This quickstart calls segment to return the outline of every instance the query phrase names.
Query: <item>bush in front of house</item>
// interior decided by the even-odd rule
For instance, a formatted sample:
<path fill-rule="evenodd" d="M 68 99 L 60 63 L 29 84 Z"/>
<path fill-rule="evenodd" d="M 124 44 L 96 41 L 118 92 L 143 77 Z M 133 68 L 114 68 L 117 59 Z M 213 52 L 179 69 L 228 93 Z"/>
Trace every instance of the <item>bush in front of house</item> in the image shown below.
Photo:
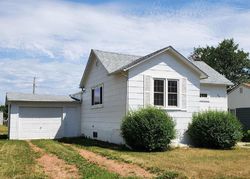
<path fill-rule="evenodd" d="M 243 136 L 242 141 L 245 142 L 250 142 L 250 130 L 247 130 L 243 132 Z"/>
<path fill-rule="evenodd" d="M 153 151 L 157 151 L 164 150 L 167 148 L 171 141 L 175 136 L 175 124 L 173 120 L 164 110 L 154 107 L 149 106 L 149 107 L 142 108 L 136 111 L 130 111 L 123 121 L 121 127 L 122 135 L 127 145 L 136 150 Z"/>
<path fill-rule="evenodd" d="M 241 140 L 242 136 L 242 128 L 241 124 L 235 116 L 230 113 L 226 112 L 216 111 L 205 111 L 207 112 L 202 112 L 194 114 L 193 117 L 191 125 L 190 123 L 188 129 L 188 133 L 192 140 L 194 144 L 198 147 L 212 148 L 221 149 L 228 149 L 232 147 L 236 144 L 237 141 Z"/>

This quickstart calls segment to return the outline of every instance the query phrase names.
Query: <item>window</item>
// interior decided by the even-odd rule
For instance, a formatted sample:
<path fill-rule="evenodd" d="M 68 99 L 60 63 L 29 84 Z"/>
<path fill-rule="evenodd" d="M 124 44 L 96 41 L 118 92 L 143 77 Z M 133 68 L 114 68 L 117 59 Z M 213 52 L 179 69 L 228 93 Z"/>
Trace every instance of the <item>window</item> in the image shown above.
<path fill-rule="evenodd" d="M 154 81 L 154 105 L 163 106 L 164 106 L 164 95 L 165 91 L 164 84 L 164 80 L 156 79 Z"/>
<path fill-rule="evenodd" d="M 176 80 L 168 80 L 168 106 L 178 106 L 178 81 Z"/>
<path fill-rule="evenodd" d="M 205 93 L 201 93 L 200 96 L 202 98 L 207 98 L 209 96 Z"/>
<path fill-rule="evenodd" d="M 103 100 L 102 101 L 103 95 L 103 86 L 97 86 L 99 87 L 92 88 L 92 106 L 95 105 L 97 105 L 102 104 Z"/>
<path fill-rule="evenodd" d="M 242 95 L 243 91 L 243 88 L 240 88 L 240 92 Z"/>

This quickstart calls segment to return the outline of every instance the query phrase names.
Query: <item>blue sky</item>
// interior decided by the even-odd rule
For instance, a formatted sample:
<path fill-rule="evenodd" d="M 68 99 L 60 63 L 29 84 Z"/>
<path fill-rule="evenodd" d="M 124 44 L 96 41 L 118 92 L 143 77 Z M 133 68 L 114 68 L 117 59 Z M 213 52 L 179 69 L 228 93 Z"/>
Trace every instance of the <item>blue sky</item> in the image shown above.
<path fill-rule="evenodd" d="M 114 1 L 108 0 L 104 1 L 98 0 L 45 0 L 41 1 L 27 0 L 15 0 L 11 1 L 0 1 L 0 103 L 4 103 L 6 92 L 20 92 L 31 93 L 33 76 L 37 76 L 37 93 L 66 94 L 77 92 L 79 84 L 89 53 L 92 48 L 133 54 L 144 55 L 160 48 L 170 45 L 174 46 L 178 50 L 186 56 L 189 56 L 194 47 L 209 45 L 215 45 L 225 38 L 234 38 L 244 50 L 250 52 L 250 2 L 237 0 L 233 1 L 228 0 L 218 1 L 204 1 L 200 0 L 194 1 L 178 0 L 180 1 L 168 0 L 154 0 L 150 1 L 140 0 L 120 0 Z"/>

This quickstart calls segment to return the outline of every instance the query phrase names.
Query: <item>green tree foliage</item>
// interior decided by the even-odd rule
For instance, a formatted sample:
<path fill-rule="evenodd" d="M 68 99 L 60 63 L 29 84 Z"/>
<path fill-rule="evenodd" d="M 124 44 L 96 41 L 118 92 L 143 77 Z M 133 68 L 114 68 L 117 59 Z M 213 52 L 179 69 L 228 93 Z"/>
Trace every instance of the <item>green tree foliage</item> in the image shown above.
<path fill-rule="evenodd" d="M 0 111 L 3 112 L 4 118 L 7 119 L 8 115 L 8 106 L 2 105 L 0 105 Z"/>
<path fill-rule="evenodd" d="M 201 60 L 203 61 L 223 75 L 234 83 L 239 84 L 245 82 L 250 81 L 250 64 L 249 53 L 245 52 L 241 49 L 239 49 L 239 45 L 235 43 L 233 39 L 226 39 L 219 43 L 218 47 L 208 46 L 204 47 L 194 48 L 194 50 L 190 57 L 190 59 L 195 60 Z"/>

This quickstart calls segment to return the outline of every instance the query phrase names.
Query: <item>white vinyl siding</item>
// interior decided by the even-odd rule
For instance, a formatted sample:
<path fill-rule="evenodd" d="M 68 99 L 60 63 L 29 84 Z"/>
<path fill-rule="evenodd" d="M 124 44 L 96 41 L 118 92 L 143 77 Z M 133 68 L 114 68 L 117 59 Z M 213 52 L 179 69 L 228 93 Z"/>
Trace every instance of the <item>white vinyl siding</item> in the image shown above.
<path fill-rule="evenodd" d="M 126 76 L 118 74 L 116 75 L 108 75 L 107 71 L 100 62 L 96 65 L 96 59 L 93 55 L 92 63 L 89 70 L 88 76 L 84 85 L 85 91 L 82 96 L 81 117 L 81 131 L 83 135 L 93 138 L 93 132 L 97 132 L 98 134 L 97 140 L 101 140 L 116 143 L 122 143 L 123 140 L 120 134 L 120 128 L 121 122 L 126 113 L 126 99 L 127 89 Z M 91 105 L 91 89 L 99 84 L 103 84 L 103 99 L 101 107 L 96 108 Z"/>
<path fill-rule="evenodd" d="M 229 109 L 244 108 L 249 108 L 250 106 L 250 88 L 246 87 L 242 85 L 240 85 L 240 86 L 233 90 L 234 91 L 229 92 L 228 97 L 228 105 Z M 241 91 L 241 87 L 242 89 L 242 94 Z"/>
<path fill-rule="evenodd" d="M 188 124 L 191 120 L 193 112 L 199 111 L 200 101 L 200 81 L 199 76 L 188 67 L 176 59 L 171 55 L 167 53 L 163 53 L 146 62 L 142 63 L 136 67 L 132 68 L 129 72 L 128 77 L 128 101 L 129 109 L 133 110 L 138 108 L 144 106 L 144 97 L 145 95 L 144 90 L 145 76 L 149 76 L 153 79 L 170 79 L 179 80 L 179 103 L 178 107 L 168 108 L 166 110 L 174 119 L 176 121 L 177 135 L 177 141 L 183 143 L 187 142 L 186 138 L 183 135 L 187 128 Z M 151 94 L 153 94 L 153 82 L 151 82 L 151 90 Z M 150 104 L 153 105 L 153 99 Z M 151 96 L 152 99 L 154 98 Z"/>
<path fill-rule="evenodd" d="M 226 86 L 224 85 L 203 84 L 202 85 L 201 83 L 200 96 L 201 94 L 205 94 L 208 96 L 206 97 L 200 97 L 200 111 L 211 110 L 215 110 L 226 111 L 228 110 L 227 97 Z"/>

